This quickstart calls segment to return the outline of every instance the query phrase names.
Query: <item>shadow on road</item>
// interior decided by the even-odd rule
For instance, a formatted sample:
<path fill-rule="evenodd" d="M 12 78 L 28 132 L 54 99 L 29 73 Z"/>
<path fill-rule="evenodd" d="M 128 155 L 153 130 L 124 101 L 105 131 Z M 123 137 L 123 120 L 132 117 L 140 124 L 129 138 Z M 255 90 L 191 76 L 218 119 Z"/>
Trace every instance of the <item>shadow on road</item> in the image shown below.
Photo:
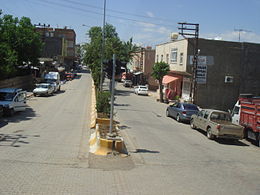
<path fill-rule="evenodd" d="M 219 138 L 217 138 L 212 141 L 215 141 L 220 144 L 227 145 L 242 146 L 249 146 L 249 145 L 244 143 L 239 140 L 225 139 Z M 207 137 L 207 135 L 205 131 L 199 129 L 195 130 L 199 132 L 202 134 L 206 137 Z"/>
<path fill-rule="evenodd" d="M 120 96 L 130 96 L 130 94 L 135 93 L 131 90 L 118 90 L 118 88 L 115 92 L 115 95 Z"/>
<path fill-rule="evenodd" d="M 29 120 L 35 117 L 36 117 L 36 115 L 35 111 L 31 108 L 26 108 L 26 110 L 25 111 L 17 112 L 12 116 L 10 117 L 4 117 L 0 119 L 0 128 L 5 126 L 9 124 L 7 123 L 19 123 L 20 121 Z"/>
<path fill-rule="evenodd" d="M 114 106 L 130 106 L 130 104 L 120 104 L 114 103 Z"/>
<path fill-rule="evenodd" d="M 20 146 L 24 144 L 28 144 L 31 142 L 25 141 L 28 137 L 40 137 L 39 135 L 35 135 L 31 136 L 19 134 L 0 134 L 0 146 L 5 146 L 18 147 L 22 147 Z"/>
<path fill-rule="evenodd" d="M 131 153 L 161 153 L 159 151 L 155 151 L 144 149 L 137 149 L 133 152 Z"/>

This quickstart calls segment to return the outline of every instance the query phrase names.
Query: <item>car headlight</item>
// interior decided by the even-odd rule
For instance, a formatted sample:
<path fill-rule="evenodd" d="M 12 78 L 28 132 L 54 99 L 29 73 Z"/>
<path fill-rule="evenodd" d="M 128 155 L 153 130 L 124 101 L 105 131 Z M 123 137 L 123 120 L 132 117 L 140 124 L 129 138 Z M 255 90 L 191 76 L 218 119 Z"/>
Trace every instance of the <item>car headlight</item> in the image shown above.
<path fill-rule="evenodd" d="M 9 108 L 9 104 L 6 104 L 2 106 L 5 108 Z"/>

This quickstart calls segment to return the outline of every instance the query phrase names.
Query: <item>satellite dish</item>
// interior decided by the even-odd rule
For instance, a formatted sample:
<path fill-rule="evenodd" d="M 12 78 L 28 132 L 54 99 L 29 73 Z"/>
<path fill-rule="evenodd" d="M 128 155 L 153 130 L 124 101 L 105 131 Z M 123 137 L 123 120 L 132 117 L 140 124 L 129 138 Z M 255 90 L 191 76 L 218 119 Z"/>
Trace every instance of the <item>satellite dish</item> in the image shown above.
<path fill-rule="evenodd" d="M 177 33 L 171 33 L 171 37 L 170 35 L 171 41 L 174 41 L 178 39 L 178 35 L 180 34 Z"/>

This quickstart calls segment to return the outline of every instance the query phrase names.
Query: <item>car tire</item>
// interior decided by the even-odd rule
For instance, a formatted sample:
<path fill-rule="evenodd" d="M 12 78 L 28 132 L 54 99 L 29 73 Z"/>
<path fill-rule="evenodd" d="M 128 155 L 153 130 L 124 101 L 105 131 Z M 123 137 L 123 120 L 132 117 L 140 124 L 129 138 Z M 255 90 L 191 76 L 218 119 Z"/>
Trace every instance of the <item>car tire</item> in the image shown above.
<path fill-rule="evenodd" d="M 36 93 L 33 94 L 36 98 L 37 94 Z"/>
<path fill-rule="evenodd" d="M 176 119 L 177 122 L 181 122 L 181 120 L 179 114 L 177 114 Z"/>
<path fill-rule="evenodd" d="M 14 114 L 14 109 L 12 107 L 10 110 L 9 108 L 8 115 L 10 117 L 12 117 Z"/>
<path fill-rule="evenodd" d="M 166 111 L 166 116 L 169 117 L 170 117 L 168 109 Z"/>
<path fill-rule="evenodd" d="M 190 127 L 193 129 L 197 129 L 197 128 L 194 124 L 193 120 L 191 120 L 190 123 Z"/>
<path fill-rule="evenodd" d="M 213 140 L 215 136 L 213 135 L 210 127 L 208 128 L 207 129 L 207 138 L 211 140 Z"/>

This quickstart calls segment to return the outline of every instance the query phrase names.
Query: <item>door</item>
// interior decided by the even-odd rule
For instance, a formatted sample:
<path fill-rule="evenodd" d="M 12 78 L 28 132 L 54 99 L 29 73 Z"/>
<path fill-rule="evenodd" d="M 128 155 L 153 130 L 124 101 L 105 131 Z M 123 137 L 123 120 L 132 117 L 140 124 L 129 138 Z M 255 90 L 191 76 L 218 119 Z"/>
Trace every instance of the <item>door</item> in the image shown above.
<path fill-rule="evenodd" d="M 196 127 L 197 125 L 197 128 L 202 129 L 202 120 L 204 116 L 205 112 L 205 110 L 203 110 L 199 111 L 199 112 L 195 121 L 196 121 L 195 124 Z"/>
<path fill-rule="evenodd" d="M 21 92 L 17 94 L 14 99 L 14 111 L 24 111 L 26 108 L 26 94 L 25 92 Z"/>
<path fill-rule="evenodd" d="M 208 120 L 210 113 L 210 111 L 205 111 L 204 115 L 201 119 L 201 129 L 206 131 L 207 130 L 207 126 Z"/>

